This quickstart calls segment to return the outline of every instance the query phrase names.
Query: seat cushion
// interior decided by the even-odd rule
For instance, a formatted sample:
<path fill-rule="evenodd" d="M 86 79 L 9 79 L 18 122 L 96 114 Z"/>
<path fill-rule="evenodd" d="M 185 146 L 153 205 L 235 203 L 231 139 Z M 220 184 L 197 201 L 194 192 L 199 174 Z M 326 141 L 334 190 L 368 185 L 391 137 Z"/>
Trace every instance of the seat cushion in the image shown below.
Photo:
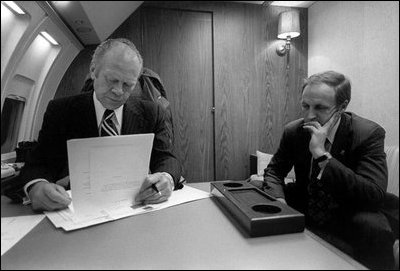
<path fill-rule="evenodd" d="M 252 180 L 256 179 L 261 180 L 263 180 L 264 170 L 268 165 L 273 156 L 272 154 L 265 153 L 258 150 L 256 151 L 257 161 L 257 177 L 252 175 L 251 178 Z M 285 183 L 292 182 L 296 181 L 295 180 L 295 176 L 294 169 L 293 167 L 290 172 L 288 174 L 285 179 Z"/>
<path fill-rule="evenodd" d="M 262 176 L 263 176 L 264 172 L 264 170 L 268 165 L 269 164 L 271 159 L 273 156 L 272 154 L 264 153 L 257 150 L 256 152 L 257 160 L 257 175 Z"/>

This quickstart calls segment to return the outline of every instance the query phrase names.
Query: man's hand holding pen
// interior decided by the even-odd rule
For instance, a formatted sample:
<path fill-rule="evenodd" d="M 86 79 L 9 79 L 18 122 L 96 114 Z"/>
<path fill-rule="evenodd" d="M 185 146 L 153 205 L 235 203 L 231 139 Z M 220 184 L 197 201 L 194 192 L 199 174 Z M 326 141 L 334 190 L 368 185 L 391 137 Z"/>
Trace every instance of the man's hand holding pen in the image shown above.
<path fill-rule="evenodd" d="M 171 176 L 165 173 L 159 173 L 150 174 L 147 176 L 142 184 L 140 189 L 138 193 L 135 198 L 135 202 L 145 204 L 150 204 L 159 203 L 167 200 L 171 195 L 174 188 L 173 185 L 173 181 Z"/>

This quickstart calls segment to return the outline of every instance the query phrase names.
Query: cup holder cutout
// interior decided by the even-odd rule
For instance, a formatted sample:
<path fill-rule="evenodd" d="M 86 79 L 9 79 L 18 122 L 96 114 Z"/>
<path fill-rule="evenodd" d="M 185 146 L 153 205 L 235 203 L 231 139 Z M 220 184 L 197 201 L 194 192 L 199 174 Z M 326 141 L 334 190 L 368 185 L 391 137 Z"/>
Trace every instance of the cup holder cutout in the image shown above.
<path fill-rule="evenodd" d="M 234 188 L 244 186 L 240 183 L 232 182 L 228 183 L 224 183 L 223 185 L 227 187 Z"/>
<path fill-rule="evenodd" d="M 270 214 L 277 213 L 281 212 L 281 208 L 278 207 L 273 205 L 259 204 L 260 205 L 256 205 L 252 206 L 252 209 L 257 212 L 265 213 Z"/>

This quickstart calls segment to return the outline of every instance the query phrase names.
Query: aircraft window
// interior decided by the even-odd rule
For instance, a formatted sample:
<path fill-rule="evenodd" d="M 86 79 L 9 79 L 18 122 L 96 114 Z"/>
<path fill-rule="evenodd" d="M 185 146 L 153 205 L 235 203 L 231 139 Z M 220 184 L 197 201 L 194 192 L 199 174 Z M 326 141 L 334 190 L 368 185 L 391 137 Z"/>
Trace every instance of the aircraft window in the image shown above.
<path fill-rule="evenodd" d="M 5 99 L 1 115 L 1 154 L 10 152 L 14 151 L 17 145 L 19 130 L 21 123 L 23 112 L 25 105 L 25 99 L 18 96 L 13 95 L 9 95 Z"/>

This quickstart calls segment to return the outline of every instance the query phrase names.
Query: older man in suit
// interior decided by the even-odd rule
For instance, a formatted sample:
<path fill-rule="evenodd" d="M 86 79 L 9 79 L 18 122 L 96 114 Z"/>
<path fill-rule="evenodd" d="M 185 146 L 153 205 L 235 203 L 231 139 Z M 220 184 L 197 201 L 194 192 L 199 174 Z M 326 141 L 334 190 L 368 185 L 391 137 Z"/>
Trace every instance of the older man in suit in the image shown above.
<path fill-rule="evenodd" d="M 38 144 L 28 160 L 20 175 L 21 184 L 28 199 L 32 204 L 32 208 L 37 211 L 62 209 L 67 207 L 71 201 L 63 186 L 59 183 L 68 183 L 68 170 L 66 141 L 75 138 L 85 138 L 109 135 L 147 133 L 154 133 L 155 137 L 152 150 L 150 165 L 151 174 L 143 181 L 140 191 L 136 198 L 137 201 L 148 203 L 158 203 L 166 200 L 171 194 L 180 177 L 180 165 L 172 152 L 173 147 L 165 120 L 165 111 L 156 103 L 141 100 L 131 95 L 142 71 L 143 65 L 142 58 L 132 42 L 125 39 L 112 39 L 104 42 L 96 48 L 90 67 L 90 74 L 93 81 L 94 91 L 51 101 L 47 108 L 38 140 Z M 160 193 L 154 193 L 153 184 L 157 187 Z"/>
<path fill-rule="evenodd" d="M 382 205 L 386 190 L 388 177 L 384 145 L 385 131 L 380 125 L 349 112 L 344 112 L 351 98 L 351 86 L 349 80 L 342 74 L 332 71 L 328 71 L 310 76 L 304 83 L 301 104 L 304 118 L 292 122 L 286 125 L 278 149 L 264 173 L 263 190 L 305 214 L 307 227 L 338 237 L 352 245 L 355 257 L 370 268 L 388 268 L 394 263 L 391 252 L 394 239 L 390 226 L 386 218 L 379 210 Z M 285 185 L 284 178 L 294 165 L 296 183 Z"/>

